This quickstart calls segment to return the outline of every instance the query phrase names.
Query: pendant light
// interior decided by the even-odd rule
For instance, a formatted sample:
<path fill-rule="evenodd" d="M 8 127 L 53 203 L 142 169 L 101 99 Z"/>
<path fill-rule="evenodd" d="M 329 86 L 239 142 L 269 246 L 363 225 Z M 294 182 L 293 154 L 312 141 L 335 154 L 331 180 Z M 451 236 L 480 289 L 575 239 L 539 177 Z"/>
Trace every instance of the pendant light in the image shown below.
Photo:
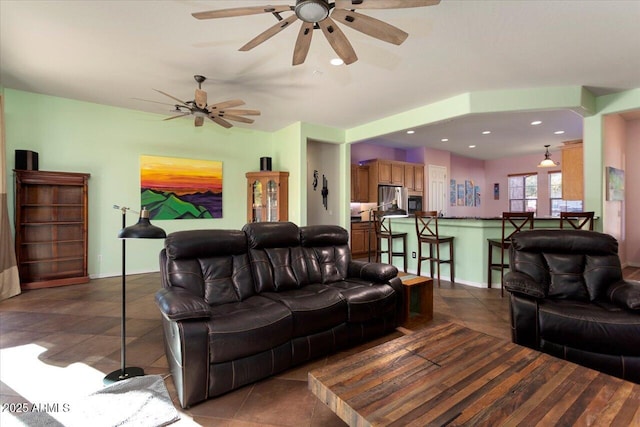
<path fill-rule="evenodd" d="M 539 167 L 543 168 L 550 167 L 554 167 L 559 165 L 559 162 L 555 162 L 550 159 L 551 155 L 549 152 L 548 147 L 551 145 L 545 145 L 546 151 L 544 157 L 544 159 L 536 166 Z"/>

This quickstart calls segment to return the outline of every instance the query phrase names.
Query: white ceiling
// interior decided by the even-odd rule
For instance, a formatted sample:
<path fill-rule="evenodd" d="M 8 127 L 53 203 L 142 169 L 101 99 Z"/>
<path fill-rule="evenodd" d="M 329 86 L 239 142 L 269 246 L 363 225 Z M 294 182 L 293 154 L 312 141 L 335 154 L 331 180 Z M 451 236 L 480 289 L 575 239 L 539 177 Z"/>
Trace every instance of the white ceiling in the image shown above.
<path fill-rule="evenodd" d="M 194 73 L 209 77 L 203 85 L 211 103 L 241 97 L 249 108 L 263 111 L 253 125 L 239 124 L 235 126 L 273 131 L 299 121 L 346 129 L 467 92 L 491 90 L 564 86 L 585 86 L 597 95 L 640 87 L 640 0 L 615 1 L 444 0 L 437 6 L 389 10 L 360 10 L 364 13 L 408 31 L 410 37 L 400 46 L 388 44 L 341 26 L 360 59 L 349 66 L 332 67 L 329 62 L 335 55 L 319 30 L 315 31 L 306 63 L 291 67 L 292 53 L 300 22 L 250 51 L 241 53 L 236 49 L 277 22 L 271 14 L 196 21 L 190 13 L 215 9 L 274 4 L 294 5 L 295 0 L 251 1 L 196 0 L 130 1 L 56 1 L 0 0 L 0 84 L 5 87 L 167 115 L 172 107 L 133 98 L 172 103 L 152 88 L 159 89 L 186 101 L 194 98 Z M 582 119 L 570 111 L 476 115 L 428 126 L 409 137 L 404 132 L 379 138 L 376 142 L 404 147 L 420 145 L 442 148 L 441 137 L 450 138 L 447 149 L 470 157 L 485 158 L 543 151 L 543 144 L 559 145 L 561 141 L 582 138 Z M 537 118 L 544 124 L 535 128 L 527 123 Z M 553 136 L 554 130 L 565 130 L 565 135 Z M 481 130 L 492 130 L 491 135 L 478 135 Z M 470 143 L 479 145 L 474 151 L 467 148 Z"/>

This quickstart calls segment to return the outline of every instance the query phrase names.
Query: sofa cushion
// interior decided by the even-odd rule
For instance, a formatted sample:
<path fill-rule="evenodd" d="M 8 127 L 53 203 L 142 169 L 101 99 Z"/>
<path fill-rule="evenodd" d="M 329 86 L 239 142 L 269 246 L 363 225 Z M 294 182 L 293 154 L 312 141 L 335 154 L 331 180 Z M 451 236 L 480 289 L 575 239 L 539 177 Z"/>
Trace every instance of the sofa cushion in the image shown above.
<path fill-rule="evenodd" d="M 166 239 L 164 253 L 166 254 L 165 279 L 171 287 L 183 288 L 204 299 L 207 304 L 214 305 L 240 301 L 255 294 L 247 250 L 246 239 L 244 233 L 231 230 L 198 230 L 198 232 L 187 231 L 171 233 Z"/>
<path fill-rule="evenodd" d="M 564 345 L 574 348 L 597 353 L 617 355 L 640 356 L 640 316 L 631 315 L 628 311 L 610 305 L 600 304 L 584 301 L 552 300 L 541 300 L 538 307 L 539 317 L 539 334 L 541 340 Z"/>
<path fill-rule="evenodd" d="M 278 248 L 250 249 L 251 265 L 255 281 L 255 289 L 258 293 L 280 291 L 292 290 L 309 283 L 309 277 L 303 249 L 299 247 L 293 247 L 291 248 Z"/>
<path fill-rule="evenodd" d="M 347 302 L 349 322 L 365 322 L 384 317 L 388 314 L 396 310 L 396 294 L 391 286 L 379 283 L 375 284 L 365 280 L 350 279 L 331 283 L 329 286 L 338 290 Z"/>
<path fill-rule="evenodd" d="M 278 346 L 290 340 L 292 331 L 292 314 L 285 306 L 262 296 L 253 296 L 241 302 L 219 305 L 211 308 L 211 316 L 207 323 L 209 334 L 210 363 L 219 363 L 245 357 L 265 351 Z"/>
<path fill-rule="evenodd" d="M 249 247 L 254 249 L 275 248 L 286 248 L 300 245 L 300 234 L 298 226 L 290 222 L 260 222 L 258 223 L 249 223 L 244 226 L 242 230 L 246 235 Z"/>
<path fill-rule="evenodd" d="M 292 314 L 293 322 L 293 336 L 298 337 L 308 335 L 329 329 L 347 321 L 347 305 L 345 300 L 338 290 L 319 284 L 312 284 L 299 289 L 280 292 L 266 292 L 261 295 L 283 304 Z"/>
<path fill-rule="evenodd" d="M 550 281 L 548 297 L 552 298 L 581 300 L 585 301 L 590 300 L 583 275 L 585 262 L 585 258 L 583 254 L 544 253 L 544 258 L 548 266 L 550 274 Z"/>

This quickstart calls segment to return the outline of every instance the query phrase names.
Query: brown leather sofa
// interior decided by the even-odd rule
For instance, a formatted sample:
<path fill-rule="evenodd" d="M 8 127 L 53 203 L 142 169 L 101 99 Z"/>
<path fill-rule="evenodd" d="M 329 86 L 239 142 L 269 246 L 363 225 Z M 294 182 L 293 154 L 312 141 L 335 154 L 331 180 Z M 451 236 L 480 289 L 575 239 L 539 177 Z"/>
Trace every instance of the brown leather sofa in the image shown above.
<path fill-rule="evenodd" d="M 592 231 L 564 230 L 534 230 L 519 233 L 513 236 L 510 251 L 510 272 L 504 275 L 503 285 L 510 293 L 511 324 L 513 342 L 640 384 L 640 282 L 624 280 L 618 253 L 618 243 L 612 236 Z"/>
<path fill-rule="evenodd" d="M 395 267 L 384 264 L 355 261 L 351 259 L 347 230 L 337 226 L 315 226 L 299 227 L 289 222 L 248 224 L 241 230 L 203 230 L 175 232 L 168 236 L 160 256 L 162 287 L 156 294 L 156 302 L 162 314 L 166 353 L 181 405 L 187 407 L 315 358 L 394 330 L 402 316 L 402 286 Z"/>

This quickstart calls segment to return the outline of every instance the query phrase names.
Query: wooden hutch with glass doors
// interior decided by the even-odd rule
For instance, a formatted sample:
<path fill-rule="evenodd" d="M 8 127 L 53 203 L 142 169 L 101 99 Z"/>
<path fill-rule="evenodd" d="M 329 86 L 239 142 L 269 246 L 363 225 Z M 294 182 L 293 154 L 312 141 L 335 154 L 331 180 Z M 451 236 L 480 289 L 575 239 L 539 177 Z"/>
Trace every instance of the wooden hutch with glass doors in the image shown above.
<path fill-rule="evenodd" d="M 248 187 L 247 196 L 247 222 L 267 222 L 288 221 L 288 182 L 289 172 L 275 171 L 263 171 L 261 172 L 252 172 L 246 173 Z"/>

